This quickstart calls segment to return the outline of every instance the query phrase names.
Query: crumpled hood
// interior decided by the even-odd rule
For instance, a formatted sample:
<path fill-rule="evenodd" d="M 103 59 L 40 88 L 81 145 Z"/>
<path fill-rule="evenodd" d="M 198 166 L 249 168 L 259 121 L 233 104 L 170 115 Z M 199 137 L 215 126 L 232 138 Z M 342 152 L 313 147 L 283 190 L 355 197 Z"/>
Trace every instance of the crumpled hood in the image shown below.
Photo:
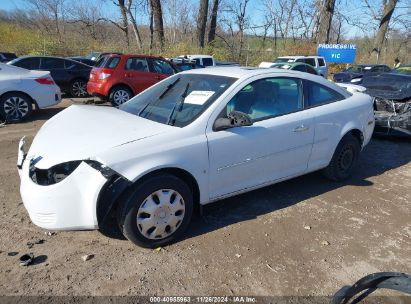
<path fill-rule="evenodd" d="M 361 77 L 364 75 L 359 73 L 345 72 L 334 73 L 334 80 L 338 82 L 348 82 L 352 79 L 356 78 Z"/>
<path fill-rule="evenodd" d="M 92 159 L 98 154 L 111 148 L 131 142 L 154 136 L 172 129 L 173 127 L 148 120 L 111 107 L 99 106 L 73 105 L 58 114 L 44 124 L 34 139 L 29 151 L 27 160 L 40 156 L 41 160 L 36 163 L 36 167 L 42 169 L 47 169 L 57 164 L 69 161 L 76 160 Z"/>

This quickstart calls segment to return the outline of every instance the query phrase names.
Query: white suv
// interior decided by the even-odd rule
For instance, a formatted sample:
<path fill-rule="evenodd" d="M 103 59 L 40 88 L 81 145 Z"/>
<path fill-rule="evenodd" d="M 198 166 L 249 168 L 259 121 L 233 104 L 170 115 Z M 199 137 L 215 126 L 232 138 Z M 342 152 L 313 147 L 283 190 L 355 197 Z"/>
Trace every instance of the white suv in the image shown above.
<path fill-rule="evenodd" d="M 312 66 L 317 70 L 319 74 L 325 78 L 327 78 L 328 74 L 328 67 L 324 57 L 318 56 L 282 56 L 284 57 L 279 57 L 273 62 L 277 63 L 279 62 L 281 63 L 286 62 L 290 63 L 297 62 L 302 62 L 308 64 Z"/>
<path fill-rule="evenodd" d="M 205 67 L 209 67 L 216 66 L 215 60 L 214 60 L 213 56 L 209 55 L 182 55 L 178 57 L 178 58 L 191 60 L 196 62 L 196 63 Z"/>

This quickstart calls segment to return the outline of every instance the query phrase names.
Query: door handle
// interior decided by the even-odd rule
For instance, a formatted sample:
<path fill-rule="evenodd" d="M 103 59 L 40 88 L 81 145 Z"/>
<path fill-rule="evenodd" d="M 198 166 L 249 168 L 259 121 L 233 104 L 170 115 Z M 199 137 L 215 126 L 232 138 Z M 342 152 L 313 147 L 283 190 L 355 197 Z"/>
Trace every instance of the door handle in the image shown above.
<path fill-rule="evenodd" d="M 293 131 L 296 132 L 303 132 L 309 130 L 309 126 L 307 126 L 303 124 L 301 125 L 300 125 L 294 128 Z"/>
<path fill-rule="evenodd" d="M 130 77 L 130 78 L 134 76 L 130 73 L 126 73 L 125 76 L 126 77 Z"/>
<path fill-rule="evenodd" d="M 161 76 L 155 76 L 155 79 L 160 80 L 161 80 Z"/>

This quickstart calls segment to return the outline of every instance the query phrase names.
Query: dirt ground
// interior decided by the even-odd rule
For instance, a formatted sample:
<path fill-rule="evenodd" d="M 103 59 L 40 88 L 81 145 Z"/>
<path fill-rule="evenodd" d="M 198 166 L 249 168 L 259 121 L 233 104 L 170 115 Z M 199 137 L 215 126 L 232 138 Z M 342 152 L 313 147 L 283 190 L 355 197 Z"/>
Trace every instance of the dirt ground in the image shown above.
<path fill-rule="evenodd" d="M 326 181 L 318 172 L 218 202 L 206 208 L 204 217 L 196 217 L 190 227 L 186 238 L 159 251 L 140 248 L 125 240 L 107 238 L 97 231 L 61 232 L 51 235 L 31 223 L 22 203 L 19 192 L 19 179 L 16 168 L 18 140 L 25 134 L 31 139 L 46 120 L 74 101 L 66 99 L 60 106 L 36 113 L 30 122 L 0 127 L 0 295 L 217 295 L 292 296 L 331 295 L 344 285 L 351 284 L 366 274 L 382 271 L 411 272 L 411 142 L 403 140 L 374 139 L 363 152 L 353 178 L 343 184 Z M 35 264 L 28 267 L 18 266 L 19 255 L 32 251 L 36 257 Z M 43 238 L 45 242 L 28 249 L 26 242 Z M 81 260 L 84 254 L 94 254 L 93 258 L 87 261 Z M 9 256 L 8 252 L 19 252 L 14 256 Z"/>

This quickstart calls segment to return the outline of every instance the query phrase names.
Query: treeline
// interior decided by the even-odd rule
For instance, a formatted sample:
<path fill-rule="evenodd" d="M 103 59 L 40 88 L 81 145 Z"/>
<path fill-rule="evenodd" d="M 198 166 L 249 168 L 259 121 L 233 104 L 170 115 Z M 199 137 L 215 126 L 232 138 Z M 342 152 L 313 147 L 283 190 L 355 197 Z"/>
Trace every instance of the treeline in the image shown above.
<path fill-rule="evenodd" d="M 169 57 L 186 53 L 209 53 L 222 60 L 231 60 L 251 65 L 256 64 L 263 60 L 269 60 L 279 55 L 314 54 L 318 43 L 356 43 L 359 47 L 358 61 L 392 63 L 394 58 L 399 57 L 403 63 L 410 60 L 411 38 L 410 2 L 406 0 L 388 0 L 382 1 L 370 0 L 258 0 L 203 0 L 193 1 L 171 0 L 25 0 L 23 6 L 11 11 L 0 11 L 0 45 L 2 50 L 14 51 L 20 54 L 81 55 L 93 50 L 157 54 Z"/>

